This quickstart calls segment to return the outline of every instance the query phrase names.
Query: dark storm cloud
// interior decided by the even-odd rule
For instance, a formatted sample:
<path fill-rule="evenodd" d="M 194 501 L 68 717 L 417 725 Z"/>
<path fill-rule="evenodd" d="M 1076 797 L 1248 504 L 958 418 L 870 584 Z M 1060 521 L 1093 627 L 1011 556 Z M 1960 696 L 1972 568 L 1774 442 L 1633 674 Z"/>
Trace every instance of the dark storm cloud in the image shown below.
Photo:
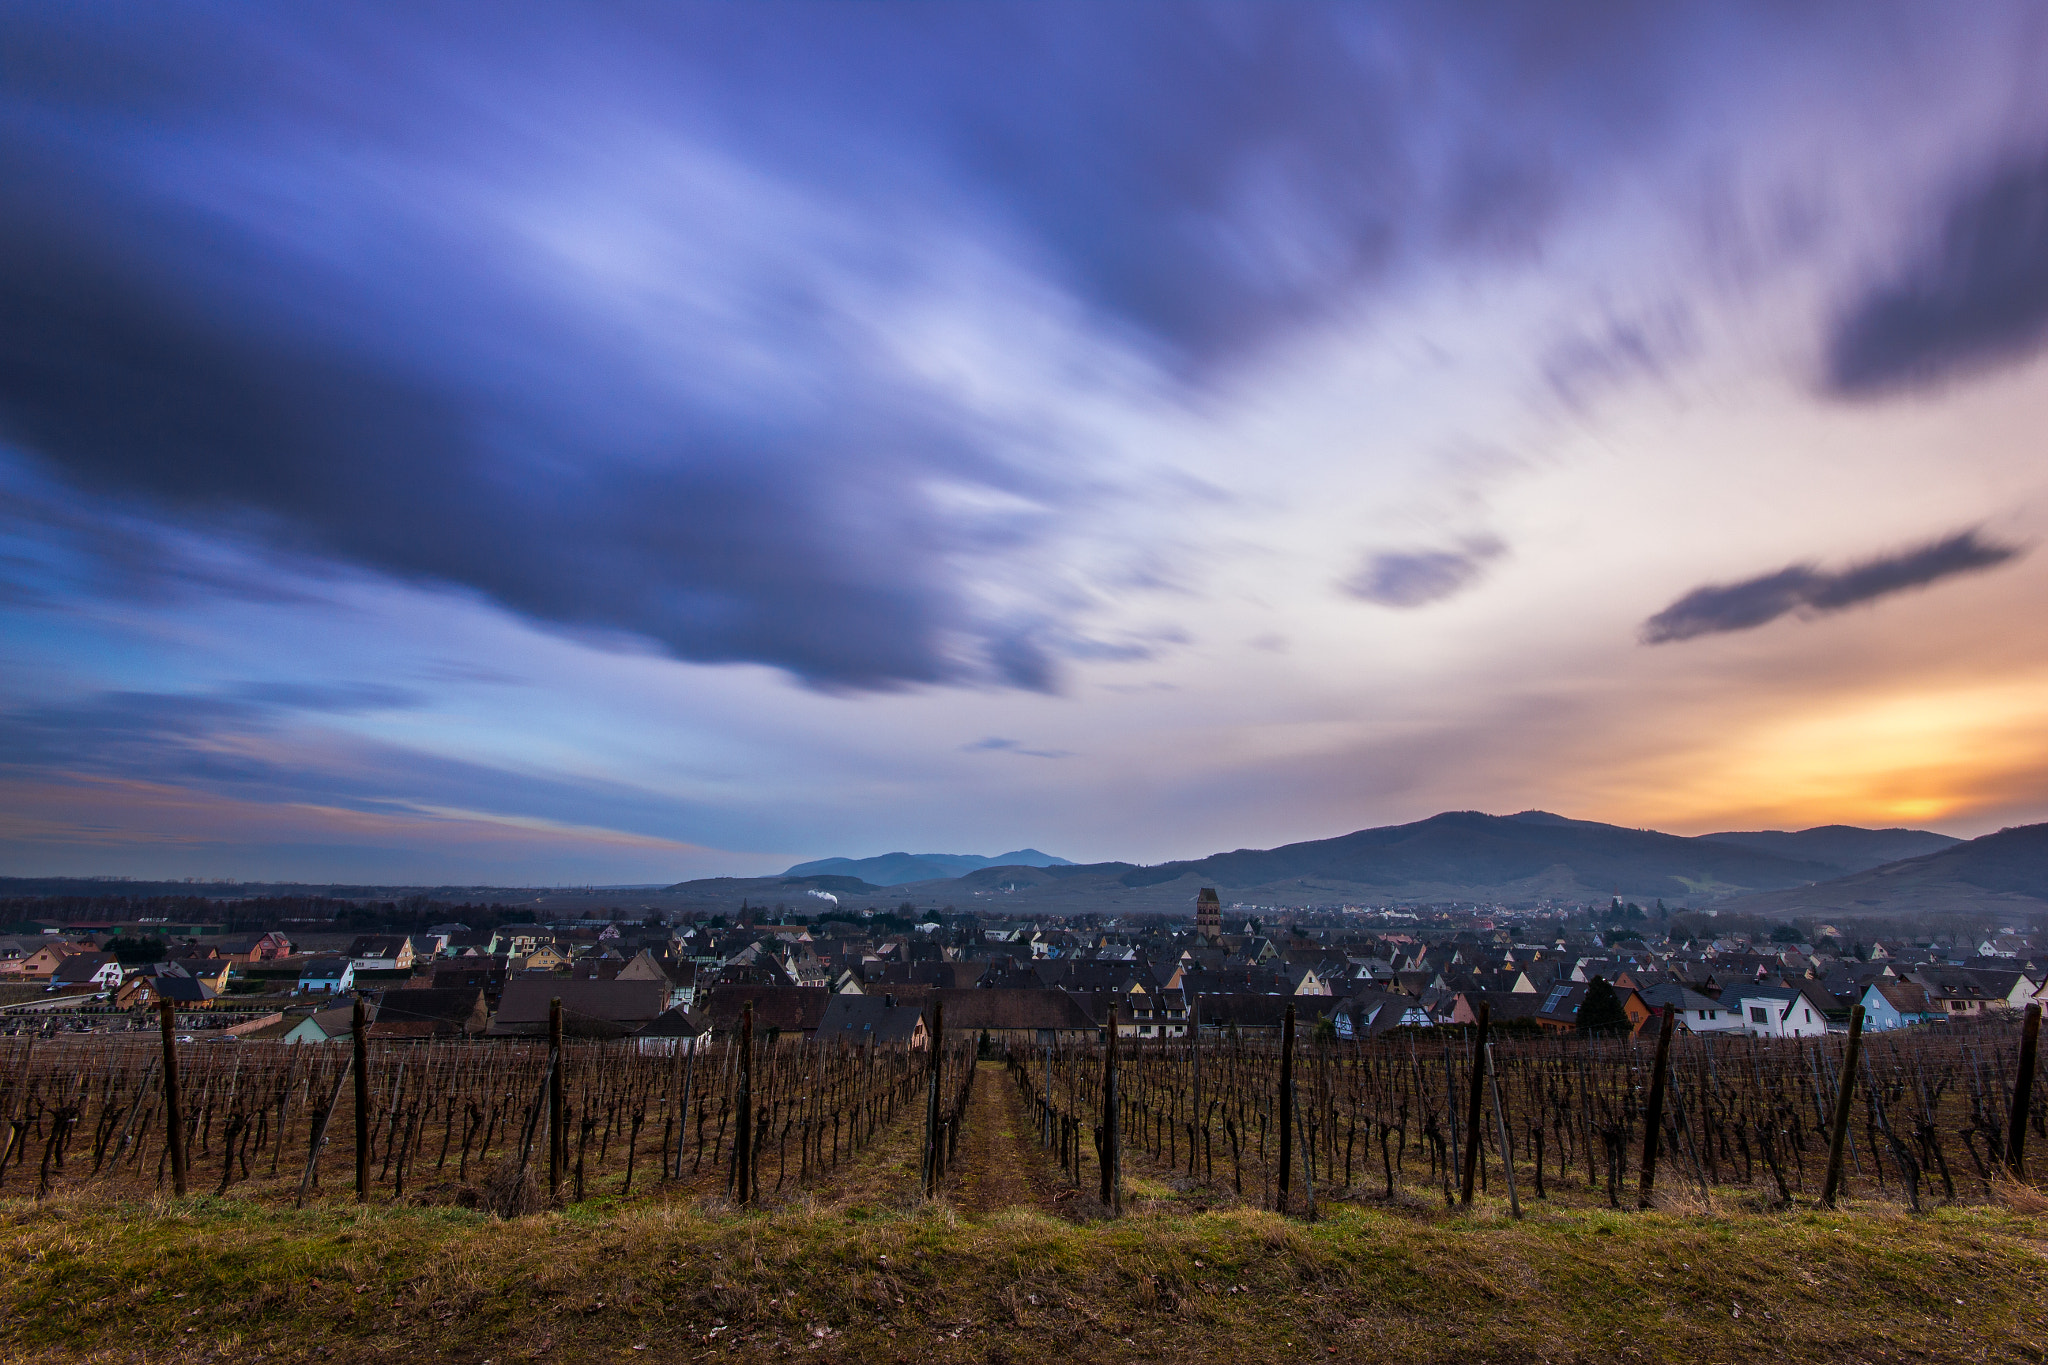
<path fill-rule="evenodd" d="M 1837 393 L 1853 397 L 1927 384 L 2022 358 L 2048 344 L 2048 153 L 2037 152 L 2010 160 L 1957 196 L 1947 209 L 1939 232 L 1921 253 L 1874 283 L 1836 321 L 1827 355 L 1827 383 Z"/>
<path fill-rule="evenodd" d="M 645 634 L 684 658 L 770 662 L 823 685 L 872 686 L 947 679 L 962 667 L 944 657 L 941 631 L 966 624 L 915 552 L 924 535 L 909 510 L 860 516 L 875 500 L 850 483 L 864 442 L 885 452 L 869 469 L 890 478 L 888 450 L 911 446 L 911 463 L 944 468 L 943 435 L 849 403 L 804 452 L 676 417 L 680 429 L 667 450 L 606 450 L 576 432 L 550 431 L 536 415 L 521 438 L 544 448 L 516 453 L 492 439 L 486 398 L 405 370 L 401 357 L 363 359 L 262 301 L 184 290 L 92 232 L 78 233 L 53 208 L 80 203 L 62 178 L 17 174 L 0 196 L 0 435 L 48 459 L 78 486 L 141 495 L 192 523 L 263 536 L 272 546 L 370 567 L 406 580 L 468 587 L 529 616 L 561 626 Z M 1012 644 L 996 667 L 1004 681 L 1044 687 L 1023 643 Z M 334 288 L 333 280 L 274 272 L 277 296 Z M 171 242 L 198 229 L 175 218 L 155 224 Z"/>
<path fill-rule="evenodd" d="M 962 566 L 1038 578 L 1025 560 L 1093 490 L 1038 455 L 1059 433 L 1013 428 L 889 353 L 900 300 L 944 296 L 931 243 L 965 242 L 1072 302 L 1096 341 L 1145 358 L 1166 389 L 1192 393 L 1288 336 L 1337 318 L 1419 263 L 1526 253 L 1589 166 L 1656 127 L 1683 70 L 1721 30 L 1719 5 L 1620 13 L 1600 2 L 1470 14 L 1453 6 L 1043 4 L 963 6 L 359 7 L 317 12 L 252 5 L 173 13 L 150 6 L 8 10 L 0 31 L 0 437 L 66 482 L 84 521 L 109 499 L 263 552 L 464 592 L 588 640 L 646 640 L 682 660 L 766 663 L 826 690 L 960 683 L 1054 690 L 1066 621 L 1035 633 L 984 617 Z M 992 488 L 1043 510 L 993 534 L 964 526 L 927 491 L 941 483 Z M 1422 599 L 1461 572 L 1457 560 L 1390 565 L 1385 600 Z"/>
<path fill-rule="evenodd" d="M 1496 540 L 1484 537 L 1455 550 L 1388 551 L 1372 554 L 1358 572 L 1339 586 L 1349 595 L 1383 606 L 1405 609 L 1416 608 L 1447 599 L 1477 582 L 1489 561 L 1504 553 L 1506 547 Z"/>
<path fill-rule="evenodd" d="M 1649 645 L 1755 628 L 1792 612 L 1813 616 L 1835 612 L 1950 577 L 1995 567 L 2022 554 L 2021 549 L 1986 540 L 1974 528 L 1917 548 L 1873 558 L 1838 572 L 1827 572 L 1811 564 L 1799 564 L 1737 583 L 1702 587 L 1690 592 L 1642 624 L 1641 641 Z"/>

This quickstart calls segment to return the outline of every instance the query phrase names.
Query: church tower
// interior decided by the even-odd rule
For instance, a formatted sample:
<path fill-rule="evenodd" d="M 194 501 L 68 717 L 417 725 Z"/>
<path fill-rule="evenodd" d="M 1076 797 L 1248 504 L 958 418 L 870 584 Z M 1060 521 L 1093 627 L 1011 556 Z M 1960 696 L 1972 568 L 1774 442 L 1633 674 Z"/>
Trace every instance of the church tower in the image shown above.
<path fill-rule="evenodd" d="M 1214 888 L 1202 888 L 1199 893 L 1196 906 L 1196 928 L 1198 936 L 1213 944 L 1221 935 L 1222 931 L 1220 899 Z"/>

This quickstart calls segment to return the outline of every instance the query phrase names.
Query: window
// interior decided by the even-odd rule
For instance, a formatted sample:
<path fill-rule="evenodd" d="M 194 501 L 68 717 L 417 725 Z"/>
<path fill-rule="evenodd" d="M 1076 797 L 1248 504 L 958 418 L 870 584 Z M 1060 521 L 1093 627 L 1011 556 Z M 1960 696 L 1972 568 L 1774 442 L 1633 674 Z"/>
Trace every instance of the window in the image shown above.
<path fill-rule="evenodd" d="M 1765 1007 L 1750 1007 L 1750 1017 L 1752 1022 L 1762 1024 L 1768 1023 L 1768 1013 Z"/>
<path fill-rule="evenodd" d="M 1811 1013 L 1810 1009 L 1803 1010 L 1804 1022 L 1808 1023 L 1812 1023 Z"/>

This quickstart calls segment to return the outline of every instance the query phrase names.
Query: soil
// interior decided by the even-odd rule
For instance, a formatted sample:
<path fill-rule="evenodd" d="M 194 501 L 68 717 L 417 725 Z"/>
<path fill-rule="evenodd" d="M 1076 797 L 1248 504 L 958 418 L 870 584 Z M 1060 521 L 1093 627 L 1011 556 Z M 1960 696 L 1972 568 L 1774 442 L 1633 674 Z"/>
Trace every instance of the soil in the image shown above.
<path fill-rule="evenodd" d="M 1060 1207 L 1064 1186 L 1037 1141 L 1034 1120 L 1020 1092 L 1001 1063 L 984 1061 L 978 1065 L 959 1148 L 944 1188 L 945 1197 L 962 1213 L 981 1217 L 1006 1208 L 1024 1206 L 1050 1211 Z"/>

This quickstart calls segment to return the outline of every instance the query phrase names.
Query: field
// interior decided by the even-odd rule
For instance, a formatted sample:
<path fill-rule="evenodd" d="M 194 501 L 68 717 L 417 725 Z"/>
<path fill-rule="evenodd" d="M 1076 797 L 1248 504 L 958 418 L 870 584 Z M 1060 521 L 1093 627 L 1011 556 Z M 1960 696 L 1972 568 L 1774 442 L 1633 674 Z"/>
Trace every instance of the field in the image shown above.
<path fill-rule="evenodd" d="M 355 1203 L 348 1050 L 193 1045 L 180 1060 L 193 1167 L 185 1199 L 169 1194 L 148 1053 L 13 1052 L 18 1154 L 0 1189 L 0 1354 L 19 1360 L 879 1360 L 883 1361 L 1164 1360 L 2041 1360 L 2048 1349 L 2048 1199 L 1973 1156 L 2005 1114 L 2016 1028 L 1871 1038 L 1840 1208 L 1817 1209 L 1829 1059 L 1841 1065 L 1840 1042 L 1676 1051 L 1653 1207 L 1639 1212 L 1645 1045 L 1497 1042 L 1501 1118 L 1487 1104 L 1472 1204 L 1459 1202 L 1449 1114 L 1469 1097 L 1471 1072 L 1452 1037 L 1363 1045 L 1303 1043 L 1292 1060 L 1296 1175 L 1287 1216 L 1278 1213 L 1277 1046 L 1236 1041 L 1204 1048 L 1199 1083 L 1185 1045 L 1121 1050 L 1122 1217 L 1100 1201 L 1101 1048 L 974 1057 L 972 1040 L 954 1040 L 936 1088 L 916 1056 L 781 1043 L 751 1056 L 751 1206 L 740 1206 L 734 1133 L 740 1058 L 715 1048 L 690 1063 L 593 1044 L 564 1047 L 561 1195 L 547 1197 L 543 1047 L 369 1049 L 374 1130 L 367 1203 Z M 302 1204 L 305 1156 L 328 1104 L 336 1111 Z M 949 1157 L 929 1194 L 926 1152 L 934 1129 Z M 1499 1146 L 1506 1134 L 1523 1217 L 1513 1218 Z M 300 1098 L 258 1131 L 287 1077 Z"/>

